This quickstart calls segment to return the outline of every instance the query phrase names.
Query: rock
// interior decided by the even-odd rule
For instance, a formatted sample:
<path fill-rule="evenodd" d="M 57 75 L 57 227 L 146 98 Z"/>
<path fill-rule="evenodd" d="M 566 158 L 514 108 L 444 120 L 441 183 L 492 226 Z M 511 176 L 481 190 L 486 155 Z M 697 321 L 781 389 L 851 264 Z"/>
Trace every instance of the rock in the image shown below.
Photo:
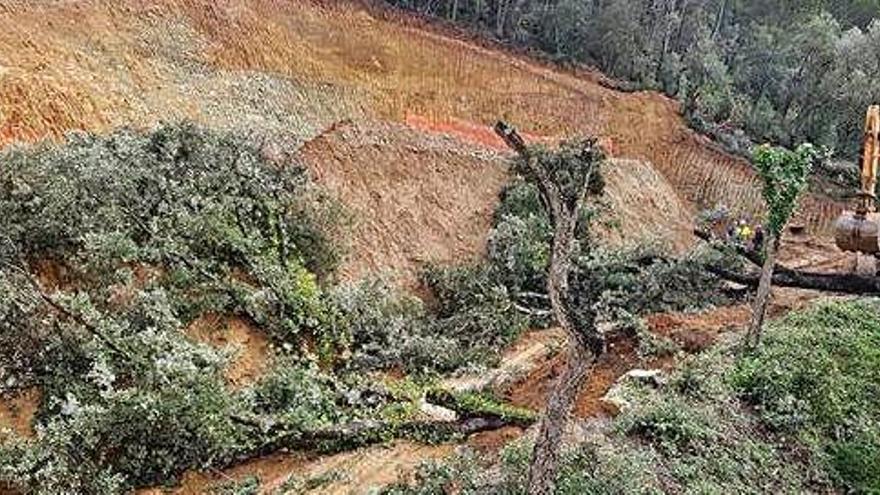
<path fill-rule="evenodd" d="M 423 398 L 420 404 L 420 412 L 432 420 L 452 422 L 458 420 L 458 414 L 454 411 L 450 409 L 432 404 L 428 402 Z"/>
<path fill-rule="evenodd" d="M 631 402 L 626 393 L 626 383 L 629 382 L 645 384 L 654 387 L 658 387 L 663 385 L 662 370 L 656 369 L 649 370 L 639 369 L 634 369 L 621 376 L 600 400 L 604 403 L 613 407 L 618 413 L 631 406 Z"/>
<path fill-rule="evenodd" d="M 633 369 L 622 376 L 618 381 L 618 383 L 628 380 L 632 380 L 637 382 L 651 385 L 657 387 L 663 385 L 662 370 L 658 369 L 647 370 L 641 369 Z"/>

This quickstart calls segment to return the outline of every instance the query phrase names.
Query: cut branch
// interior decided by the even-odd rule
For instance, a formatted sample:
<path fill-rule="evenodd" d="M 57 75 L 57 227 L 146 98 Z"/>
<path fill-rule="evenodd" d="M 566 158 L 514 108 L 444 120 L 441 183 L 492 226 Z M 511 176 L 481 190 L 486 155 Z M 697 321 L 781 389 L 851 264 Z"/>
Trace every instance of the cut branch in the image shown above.
<path fill-rule="evenodd" d="M 133 359 L 131 355 L 116 344 L 112 339 L 107 336 L 95 325 L 89 321 L 82 315 L 72 310 L 46 292 L 32 273 L 25 268 L 24 260 L 18 258 L 18 265 L 5 261 L 1 262 L 4 267 L 19 274 L 26 282 L 30 287 L 37 299 L 51 308 L 60 315 L 74 322 L 100 341 L 104 345 L 120 357 L 129 360 Z"/>
<path fill-rule="evenodd" d="M 521 305 L 517 303 L 512 303 L 513 308 L 517 311 L 525 315 L 541 317 L 548 316 L 552 315 L 554 313 L 551 310 L 532 308 Z"/>
<path fill-rule="evenodd" d="M 506 416 L 481 411 L 475 412 L 462 409 L 448 392 L 436 391 L 427 398 L 432 402 L 441 402 L 442 406 L 456 411 L 460 418 L 452 421 L 431 420 L 396 423 L 365 420 L 313 430 L 304 430 L 281 423 L 276 423 L 265 417 L 236 415 L 231 417 L 233 421 L 251 428 L 268 437 L 260 446 L 225 462 L 225 468 L 253 458 L 267 455 L 280 450 L 319 451 L 327 453 L 340 452 L 384 442 L 394 438 L 429 438 L 433 440 L 466 436 L 481 432 L 494 430 L 509 426 L 528 427 L 534 420 L 525 416 Z"/>

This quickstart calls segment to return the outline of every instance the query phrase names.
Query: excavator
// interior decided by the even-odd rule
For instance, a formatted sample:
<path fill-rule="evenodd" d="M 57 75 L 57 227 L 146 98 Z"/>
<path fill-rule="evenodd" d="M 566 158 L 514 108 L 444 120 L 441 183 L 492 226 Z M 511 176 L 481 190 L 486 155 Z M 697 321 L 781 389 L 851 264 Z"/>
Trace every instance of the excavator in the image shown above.
<path fill-rule="evenodd" d="M 874 105 L 869 107 L 866 118 L 861 167 L 861 189 L 856 196 L 857 200 L 854 210 L 845 210 L 836 221 L 834 228 L 836 245 L 843 251 L 859 253 L 880 258 L 880 215 L 876 210 L 876 192 L 878 168 L 880 164 L 880 105 Z"/>

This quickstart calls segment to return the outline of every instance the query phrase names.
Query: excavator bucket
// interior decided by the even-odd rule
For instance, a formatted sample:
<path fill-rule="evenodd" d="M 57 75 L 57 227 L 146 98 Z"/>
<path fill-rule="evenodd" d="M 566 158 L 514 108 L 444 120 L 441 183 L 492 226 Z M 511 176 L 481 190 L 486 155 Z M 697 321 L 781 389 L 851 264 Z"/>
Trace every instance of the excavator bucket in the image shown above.
<path fill-rule="evenodd" d="M 880 253 L 880 214 L 874 213 L 859 214 L 855 211 L 845 211 L 836 221 L 834 227 L 836 244 L 842 251 L 858 252 L 866 254 L 875 254 Z"/>
<path fill-rule="evenodd" d="M 858 202 L 854 211 L 844 211 L 835 223 L 835 241 L 838 247 L 845 251 L 861 252 L 867 254 L 880 254 L 880 216 L 875 211 L 877 171 L 880 164 L 880 106 L 874 105 L 868 109 L 866 119 L 861 171 L 861 189 L 858 195 Z"/>

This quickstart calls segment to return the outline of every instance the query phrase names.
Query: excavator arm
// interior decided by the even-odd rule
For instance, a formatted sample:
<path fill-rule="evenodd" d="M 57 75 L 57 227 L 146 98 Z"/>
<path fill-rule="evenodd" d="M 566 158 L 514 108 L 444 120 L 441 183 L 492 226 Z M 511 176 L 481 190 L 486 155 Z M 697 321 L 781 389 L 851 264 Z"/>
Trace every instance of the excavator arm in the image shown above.
<path fill-rule="evenodd" d="M 868 110 L 866 117 L 865 130 L 862 149 L 861 186 L 860 199 L 857 212 L 862 215 L 875 210 L 876 191 L 878 168 L 880 164 L 880 105 L 871 105 Z"/>
<path fill-rule="evenodd" d="M 858 201 L 854 211 L 844 211 L 835 223 L 835 241 L 840 250 L 874 255 L 880 257 L 880 216 L 875 211 L 877 176 L 880 165 L 880 105 L 871 105 L 867 111 L 863 144 L 861 171 L 861 189 L 857 195 Z"/>

